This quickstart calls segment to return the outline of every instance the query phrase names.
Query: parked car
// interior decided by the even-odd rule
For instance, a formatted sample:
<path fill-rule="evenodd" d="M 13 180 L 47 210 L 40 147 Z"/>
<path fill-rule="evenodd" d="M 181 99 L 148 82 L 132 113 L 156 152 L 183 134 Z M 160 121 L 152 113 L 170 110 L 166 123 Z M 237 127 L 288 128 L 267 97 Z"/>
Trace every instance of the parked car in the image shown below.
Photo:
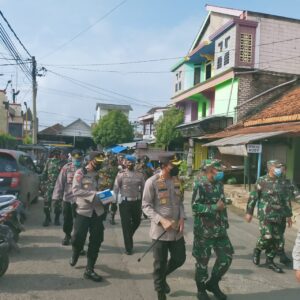
<path fill-rule="evenodd" d="M 20 151 L 8 150 L 4 149 L 0 149 L 0 194 L 12 194 L 17 196 L 19 200 L 23 202 L 26 207 L 37 200 L 39 195 L 39 189 L 40 179 L 35 166 L 30 156 L 24 152 Z"/>

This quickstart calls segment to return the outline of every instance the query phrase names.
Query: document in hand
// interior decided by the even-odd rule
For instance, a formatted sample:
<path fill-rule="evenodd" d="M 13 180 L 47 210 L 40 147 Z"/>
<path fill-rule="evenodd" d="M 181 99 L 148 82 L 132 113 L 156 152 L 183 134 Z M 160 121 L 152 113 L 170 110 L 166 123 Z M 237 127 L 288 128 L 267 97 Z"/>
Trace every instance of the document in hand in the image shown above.
<path fill-rule="evenodd" d="M 103 205 L 115 202 L 115 199 L 113 191 L 112 191 L 108 189 L 107 190 L 101 191 L 97 193 L 98 198 Z"/>

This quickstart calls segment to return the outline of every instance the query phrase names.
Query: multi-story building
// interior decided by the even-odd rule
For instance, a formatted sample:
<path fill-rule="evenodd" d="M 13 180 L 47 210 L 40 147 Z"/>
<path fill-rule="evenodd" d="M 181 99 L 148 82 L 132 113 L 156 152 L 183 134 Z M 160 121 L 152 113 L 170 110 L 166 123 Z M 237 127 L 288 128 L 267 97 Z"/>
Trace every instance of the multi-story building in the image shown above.
<path fill-rule="evenodd" d="M 129 112 L 132 111 L 132 107 L 129 105 L 121 105 L 113 104 L 101 103 L 97 103 L 96 108 L 96 122 L 97 122 L 111 111 L 116 110 L 118 110 L 122 112 L 126 115 L 127 118 L 129 118 Z"/>
<path fill-rule="evenodd" d="M 208 14 L 186 57 L 177 63 L 172 70 L 175 76 L 174 89 L 174 94 L 171 102 L 178 107 L 183 109 L 185 113 L 185 122 L 177 127 L 186 138 L 198 138 L 207 133 L 217 132 L 246 117 L 261 103 L 267 103 L 277 96 L 289 89 L 297 81 L 296 75 L 300 73 L 299 69 L 300 57 L 299 53 L 300 47 L 300 20 L 250 11 L 233 9 L 207 5 Z M 194 139 L 193 151 L 196 157 L 204 157 L 206 153 L 198 139 Z M 194 167 L 199 168 L 199 161 L 194 161 Z"/>
<path fill-rule="evenodd" d="M 8 133 L 8 104 L 5 91 L 4 90 L 0 90 L 0 133 Z"/>

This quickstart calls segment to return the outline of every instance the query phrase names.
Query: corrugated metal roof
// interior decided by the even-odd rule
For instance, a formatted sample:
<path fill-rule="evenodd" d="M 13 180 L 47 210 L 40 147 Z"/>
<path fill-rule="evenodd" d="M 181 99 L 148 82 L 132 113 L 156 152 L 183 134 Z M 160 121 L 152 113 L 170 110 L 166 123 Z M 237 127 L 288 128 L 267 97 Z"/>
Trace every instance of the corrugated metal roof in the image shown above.
<path fill-rule="evenodd" d="M 225 138 L 203 145 L 204 146 L 208 147 L 209 146 L 213 146 L 220 147 L 238 145 L 244 145 L 249 143 L 252 142 L 264 139 L 270 137 L 281 135 L 288 132 L 284 131 L 279 131 L 277 132 L 267 132 L 257 133 L 245 134 L 243 135 L 241 134 Z"/>

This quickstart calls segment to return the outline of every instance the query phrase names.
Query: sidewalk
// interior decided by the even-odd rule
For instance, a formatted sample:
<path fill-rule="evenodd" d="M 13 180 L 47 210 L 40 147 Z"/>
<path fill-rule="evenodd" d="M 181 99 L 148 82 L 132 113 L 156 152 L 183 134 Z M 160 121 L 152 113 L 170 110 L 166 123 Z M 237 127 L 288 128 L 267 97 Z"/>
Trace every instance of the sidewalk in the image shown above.
<path fill-rule="evenodd" d="M 244 211 L 246 210 L 247 203 L 249 194 L 248 190 L 245 190 L 244 185 L 224 185 L 224 188 L 226 196 L 232 200 L 232 205 Z M 294 202 L 293 204 L 294 226 L 295 228 L 300 229 L 300 204 Z"/>

